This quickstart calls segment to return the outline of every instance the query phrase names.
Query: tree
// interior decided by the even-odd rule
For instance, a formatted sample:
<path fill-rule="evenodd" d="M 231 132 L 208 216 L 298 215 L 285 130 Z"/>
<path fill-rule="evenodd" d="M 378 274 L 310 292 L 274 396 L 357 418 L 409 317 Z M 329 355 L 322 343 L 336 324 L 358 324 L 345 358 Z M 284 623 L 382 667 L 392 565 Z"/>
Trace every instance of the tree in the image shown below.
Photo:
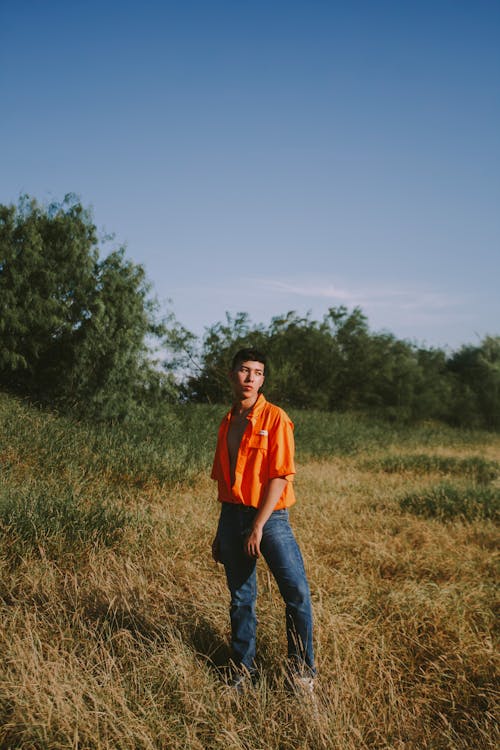
<path fill-rule="evenodd" d="M 156 373 L 149 356 L 148 337 L 152 340 L 164 333 L 164 326 L 156 320 L 156 308 L 142 267 L 126 259 L 123 248 L 114 251 L 100 261 L 96 229 L 91 216 L 74 196 L 68 195 L 61 204 L 53 204 L 45 208 L 25 195 L 16 206 L 0 206 L 0 385 L 43 403 L 72 408 L 104 417 L 123 417 L 133 401 L 160 387 L 170 388 L 170 381 Z"/>
<path fill-rule="evenodd" d="M 367 319 L 358 307 L 351 311 L 343 306 L 330 309 L 321 322 L 312 320 L 310 315 L 300 316 L 294 311 L 273 318 L 268 326 L 254 326 L 245 312 L 234 316 L 226 315 L 226 321 L 209 328 L 197 352 L 194 338 L 182 329 L 170 343 L 190 356 L 182 361 L 192 373 L 186 380 L 185 395 L 188 400 L 220 402 L 230 398 L 227 374 L 232 356 L 237 349 L 248 346 L 263 350 L 269 357 L 265 392 L 270 399 L 287 406 L 325 410 L 360 410 L 399 420 L 411 420 L 427 418 L 449 419 L 453 395 L 453 377 L 448 366 L 445 352 L 437 349 L 425 349 L 388 333 L 372 333 L 369 329 Z M 495 393 L 495 358 L 492 353 L 495 348 L 490 344 L 483 369 L 488 371 L 490 402 Z M 474 396 L 470 414 L 464 414 L 464 423 L 472 424 L 485 394 L 481 398 Z M 190 366 L 195 362 L 195 372 Z M 473 387 L 465 384 L 462 389 Z"/>
<path fill-rule="evenodd" d="M 253 327 L 247 313 L 237 313 L 234 317 L 226 312 L 226 321 L 217 323 L 207 329 L 201 345 L 201 350 L 196 355 L 193 353 L 192 340 L 186 333 L 184 329 L 178 339 L 177 346 L 184 349 L 192 364 L 192 374 L 187 377 L 184 386 L 184 396 L 190 401 L 216 403 L 225 402 L 231 398 L 231 391 L 227 377 L 232 357 L 236 350 L 247 346 L 262 347 L 265 338 L 261 327 Z M 172 337 L 169 337 L 169 343 L 172 344 Z"/>
<path fill-rule="evenodd" d="M 266 386 L 266 391 L 271 398 L 283 404 L 305 408 L 328 409 L 330 405 L 330 397 L 334 382 L 338 352 L 327 323 L 312 320 L 310 314 L 302 317 L 290 310 L 286 315 L 274 317 L 266 332 L 267 338 L 266 348 L 269 354 L 272 364 L 269 381 Z"/>
<path fill-rule="evenodd" d="M 460 424 L 497 429 L 500 427 L 500 336 L 486 336 L 479 346 L 464 345 L 451 357 L 448 363 L 448 368 L 454 377 L 453 421 Z"/>

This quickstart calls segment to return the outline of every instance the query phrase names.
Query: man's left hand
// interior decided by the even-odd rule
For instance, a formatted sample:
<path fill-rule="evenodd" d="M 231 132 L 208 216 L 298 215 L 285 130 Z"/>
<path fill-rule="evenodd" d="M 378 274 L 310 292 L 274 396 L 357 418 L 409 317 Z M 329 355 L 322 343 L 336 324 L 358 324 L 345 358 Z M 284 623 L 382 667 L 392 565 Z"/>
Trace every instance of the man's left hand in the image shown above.
<path fill-rule="evenodd" d="M 251 532 L 247 538 L 244 545 L 244 550 L 247 555 L 252 558 L 256 558 L 260 557 L 260 545 L 262 537 L 262 529 L 259 527 L 255 527 Z"/>

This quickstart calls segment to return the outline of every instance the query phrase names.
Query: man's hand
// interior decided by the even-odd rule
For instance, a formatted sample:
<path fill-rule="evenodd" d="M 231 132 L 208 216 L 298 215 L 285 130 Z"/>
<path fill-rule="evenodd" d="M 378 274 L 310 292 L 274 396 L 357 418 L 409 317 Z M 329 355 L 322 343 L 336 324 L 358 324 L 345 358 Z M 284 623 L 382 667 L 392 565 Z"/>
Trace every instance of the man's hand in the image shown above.
<path fill-rule="evenodd" d="M 254 525 L 244 544 L 244 552 L 250 557 L 255 559 L 260 557 L 260 544 L 262 539 L 264 526 L 274 510 L 277 503 L 282 494 L 287 482 L 287 477 L 277 477 L 270 480 L 267 489 L 265 496 L 254 519 Z"/>
<path fill-rule="evenodd" d="M 212 555 L 212 557 L 216 563 L 217 563 L 221 562 L 220 555 L 220 541 L 218 535 L 216 535 L 212 543 L 211 549 Z"/>
<path fill-rule="evenodd" d="M 247 538 L 244 545 L 244 550 L 247 555 L 252 558 L 256 558 L 260 557 L 260 543 L 262 539 L 262 533 L 263 535 L 262 527 L 258 526 L 253 528 L 251 532 Z"/>

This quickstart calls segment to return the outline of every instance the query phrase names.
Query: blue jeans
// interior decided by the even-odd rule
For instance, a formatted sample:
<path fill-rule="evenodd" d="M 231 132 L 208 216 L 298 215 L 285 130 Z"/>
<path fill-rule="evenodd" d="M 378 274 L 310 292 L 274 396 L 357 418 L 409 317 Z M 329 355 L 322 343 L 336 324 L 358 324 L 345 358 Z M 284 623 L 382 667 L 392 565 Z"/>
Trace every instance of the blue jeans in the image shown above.
<path fill-rule="evenodd" d="M 310 592 L 301 553 L 289 523 L 287 510 L 278 510 L 273 512 L 264 527 L 260 549 L 276 581 L 285 605 L 287 643 L 291 670 L 302 675 L 315 675 L 312 634 L 313 626 Z M 230 610 L 233 658 L 237 666 L 253 671 L 256 646 L 256 597 L 257 593 L 256 560 L 247 556 L 242 547 L 251 529 L 257 509 L 223 502 L 218 529 L 220 559 L 224 565 L 231 598 Z"/>

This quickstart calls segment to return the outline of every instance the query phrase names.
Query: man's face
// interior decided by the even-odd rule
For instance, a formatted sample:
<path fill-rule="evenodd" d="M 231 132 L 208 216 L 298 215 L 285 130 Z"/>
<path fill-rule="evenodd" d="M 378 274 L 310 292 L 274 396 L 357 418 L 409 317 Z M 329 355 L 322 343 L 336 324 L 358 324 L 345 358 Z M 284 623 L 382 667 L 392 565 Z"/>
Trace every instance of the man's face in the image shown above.
<path fill-rule="evenodd" d="M 264 364 L 260 362 L 248 360 L 240 363 L 238 367 L 230 373 L 230 377 L 235 397 L 241 400 L 252 399 L 256 399 L 264 381 Z"/>

